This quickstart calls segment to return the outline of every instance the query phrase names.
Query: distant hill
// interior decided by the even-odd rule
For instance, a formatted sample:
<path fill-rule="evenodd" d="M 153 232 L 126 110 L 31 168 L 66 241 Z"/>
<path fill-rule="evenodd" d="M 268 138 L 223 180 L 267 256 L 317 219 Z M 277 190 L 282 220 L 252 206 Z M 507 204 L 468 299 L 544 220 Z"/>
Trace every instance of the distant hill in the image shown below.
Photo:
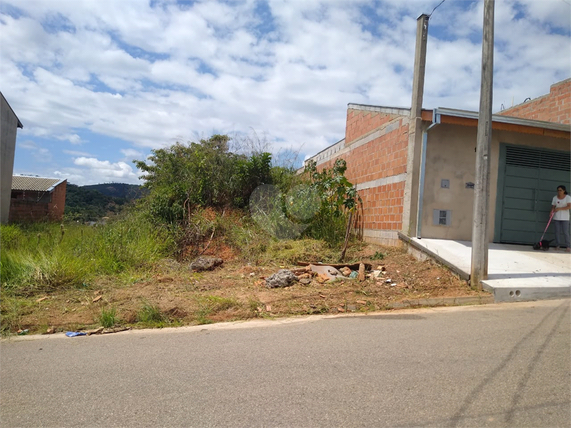
<path fill-rule="evenodd" d="M 66 198 L 65 215 L 67 219 L 85 222 L 90 221 L 97 221 L 103 217 L 113 215 L 119 213 L 129 201 L 142 197 L 145 193 L 147 189 L 141 189 L 141 186 L 119 183 L 100 184 L 96 185 L 80 186 L 67 183 Z"/>
<path fill-rule="evenodd" d="M 147 194 L 147 189 L 143 188 L 142 186 L 130 184 L 118 183 L 103 183 L 105 184 L 87 185 L 82 187 L 83 189 L 90 190 L 95 190 L 100 192 L 105 195 L 113 197 L 124 198 L 128 200 L 137 199 Z"/>

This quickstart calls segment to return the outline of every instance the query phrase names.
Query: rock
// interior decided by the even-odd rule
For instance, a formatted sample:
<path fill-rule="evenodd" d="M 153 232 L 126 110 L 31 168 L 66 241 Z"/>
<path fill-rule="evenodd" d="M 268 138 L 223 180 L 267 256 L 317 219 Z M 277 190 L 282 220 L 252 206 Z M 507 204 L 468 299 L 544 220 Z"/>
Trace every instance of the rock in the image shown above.
<path fill-rule="evenodd" d="M 53 327 L 49 327 L 44 334 L 54 334 L 55 332 L 55 328 Z"/>
<path fill-rule="evenodd" d="M 88 330 L 85 332 L 88 336 L 94 334 L 100 334 L 102 333 L 104 329 L 103 327 L 98 327 L 100 328 L 89 330 Z"/>
<path fill-rule="evenodd" d="M 306 285 L 308 285 L 312 283 L 311 279 L 307 278 L 303 278 L 299 280 L 301 284 Z"/>
<path fill-rule="evenodd" d="M 190 270 L 197 272 L 216 269 L 215 268 L 223 263 L 222 259 L 215 257 L 197 257 L 190 265 Z"/>
<path fill-rule="evenodd" d="M 359 267 L 358 280 L 360 281 L 364 281 L 365 279 L 365 265 L 362 263 L 360 263 Z"/>
<path fill-rule="evenodd" d="M 266 288 L 281 288 L 290 286 L 294 284 L 298 280 L 294 273 L 289 270 L 285 269 L 281 269 L 277 272 L 266 279 Z"/>

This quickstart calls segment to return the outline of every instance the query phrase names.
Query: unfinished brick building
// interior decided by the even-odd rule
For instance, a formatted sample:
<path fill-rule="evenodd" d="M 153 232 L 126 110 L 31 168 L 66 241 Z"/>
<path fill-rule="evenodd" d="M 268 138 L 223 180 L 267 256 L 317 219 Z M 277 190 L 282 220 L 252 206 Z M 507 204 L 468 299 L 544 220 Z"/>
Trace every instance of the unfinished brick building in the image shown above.
<path fill-rule="evenodd" d="M 61 221 L 63 218 L 65 207 L 66 192 L 67 180 L 26 176 L 13 176 L 9 217 L 9 222 Z"/>

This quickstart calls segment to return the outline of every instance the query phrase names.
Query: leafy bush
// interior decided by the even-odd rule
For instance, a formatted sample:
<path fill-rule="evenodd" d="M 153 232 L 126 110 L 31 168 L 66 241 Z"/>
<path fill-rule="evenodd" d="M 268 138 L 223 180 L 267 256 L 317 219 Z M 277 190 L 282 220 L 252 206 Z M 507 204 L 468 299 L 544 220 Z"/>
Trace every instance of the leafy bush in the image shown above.
<path fill-rule="evenodd" d="M 178 143 L 166 148 L 153 150 L 147 161 L 133 161 L 146 174 L 141 177 L 145 180 L 145 186 L 150 192 L 145 201 L 152 219 L 161 223 L 172 224 L 187 221 L 196 207 L 224 207 L 228 206 L 243 207 L 247 205 L 251 193 L 258 185 L 271 182 L 271 155 L 267 153 L 256 153 L 248 157 L 230 152 L 228 147 L 229 137 L 224 135 L 215 135 L 208 139 L 186 145 Z"/>
<path fill-rule="evenodd" d="M 346 162 L 342 159 L 337 159 L 331 169 L 323 169 L 319 172 L 315 161 L 310 161 L 306 166 L 304 172 L 311 185 L 311 189 L 317 192 L 321 200 L 321 205 L 317 214 L 313 217 L 309 227 L 305 232 L 305 236 L 326 241 L 332 245 L 340 243 L 344 240 L 349 213 L 354 212 L 361 201 L 356 188 L 344 175 L 347 168 Z"/>

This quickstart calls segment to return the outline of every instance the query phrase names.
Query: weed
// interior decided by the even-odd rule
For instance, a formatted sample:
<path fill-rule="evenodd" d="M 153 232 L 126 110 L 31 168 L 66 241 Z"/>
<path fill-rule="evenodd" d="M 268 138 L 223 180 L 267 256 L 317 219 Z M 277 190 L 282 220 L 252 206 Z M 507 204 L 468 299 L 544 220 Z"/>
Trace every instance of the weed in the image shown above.
<path fill-rule="evenodd" d="M 380 260 L 384 259 L 385 256 L 386 255 L 379 251 L 376 251 L 374 255 L 372 257 L 371 255 L 371 260 Z"/>
<path fill-rule="evenodd" d="M 196 315 L 196 319 L 199 324 L 207 324 L 212 323 L 212 320 L 208 318 L 208 316 L 236 307 L 240 306 L 238 302 L 234 299 L 209 295 L 207 296 L 202 296 L 197 299 L 198 301 L 199 308 L 195 315 Z"/>
<path fill-rule="evenodd" d="M 103 308 L 99 316 L 99 321 L 102 326 L 106 328 L 110 328 L 117 324 L 118 323 L 118 319 L 116 313 L 116 309 L 114 308 L 107 309 Z"/>
<path fill-rule="evenodd" d="M 144 302 L 142 308 L 137 314 L 137 321 L 144 324 L 162 326 L 166 323 L 168 323 L 168 319 L 162 314 L 158 306 L 150 304 L 149 302 Z"/>

